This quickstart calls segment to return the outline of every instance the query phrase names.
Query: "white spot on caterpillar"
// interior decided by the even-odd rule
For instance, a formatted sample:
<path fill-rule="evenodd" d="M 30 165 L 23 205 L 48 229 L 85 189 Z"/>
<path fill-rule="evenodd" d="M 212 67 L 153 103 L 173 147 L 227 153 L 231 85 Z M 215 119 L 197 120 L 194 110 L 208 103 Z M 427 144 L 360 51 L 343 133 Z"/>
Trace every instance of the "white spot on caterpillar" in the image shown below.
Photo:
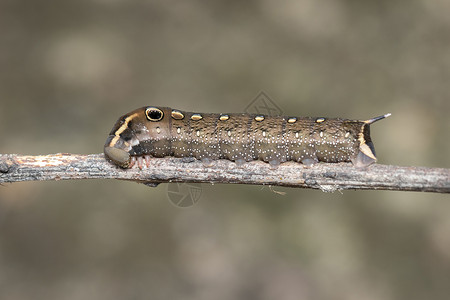
<path fill-rule="evenodd" d="M 266 135 L 266 131 L 263 131 L 262 134 L 265 138 Z M 269 142 L 270 142 L 270 141 L 269 140 Z"/>
<path fill-rule="evenodd" d="M 319 137 L 323 137 L 324 133 L 323 135 L 323 131 L 321 131 L 319 135 L 321 136 Z"/>
<path fill-rule="evenodd" d="M 161 132 L 161 131 L 160 127 L 156 127 L 156 131 L 159 135 Z"/>
<path fill-rule="evenodd" d="M 231 136 L 231 132 L 232 131 L 228 130 L 227 135 L 230 136 Z"/>
<path fill-rule="evenodd" d="M 295 135 L 296 138 L 300 137 L 299 136 L 299 132 L 296 132 Z"/>
<path fill-rule="evenodd" d="M 350 132 L 348 130 L 345 135 L 345 138 L 348 138 L 350 136 Z"/>
<path fill-rule="evenodd" d="M 177 127 L 177 133 L 180 134 L 181 132 L 181 128 L 179 127 Z"/>
<path fill-rule="evenodd" d="M 200 136 L 200 131 L 198 129 L 196 132 L 197 137 L 198 136 Z"/>
<path fill-rule="evenodd" d="M 321 123 L 325 121 L 325 118 L 321 117 L 316 119 L 316 123 Z"/>

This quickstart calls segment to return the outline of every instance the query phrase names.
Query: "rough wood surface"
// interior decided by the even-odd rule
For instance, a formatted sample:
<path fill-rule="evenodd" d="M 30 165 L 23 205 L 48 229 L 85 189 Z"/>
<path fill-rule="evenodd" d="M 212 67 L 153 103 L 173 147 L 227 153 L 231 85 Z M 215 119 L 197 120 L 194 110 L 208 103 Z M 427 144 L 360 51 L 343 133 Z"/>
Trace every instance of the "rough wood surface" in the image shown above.
<path fill-rule="evenodd" d="M 330 164 L 321 163 L 311 167 L 306 167 L 302 164 L 291 162 L 282 164 L 276 169 L 271 169 L 269 164 L 258 161 L 248 163 L 238 168 L 235 163 L 225 160 L 214 161 L 210 166 L 204 166 L 201 162 L 194 159 L 186 159 L 169 157 L 152 159 L 148 168 L 139 169 L 136 165 L 131 169 L 121 169 L 106 161 L 103 154 L 80 155 L 72 154 L 60 154 L 33 156 L 10 154 L 0 154 L 0 184 L 24 181 L 88 179 L 117 179 L 134 181 L 150 185 L 165 182 L 193 182 L 250 184 L 295 187 L 319 189 L 326 192 L 349 189 L 413 191 L 450 193 L 450 169 L 417 167 L 405 167 L 375 164 L 363 169 L 357 169 L 349 163 Z"/>

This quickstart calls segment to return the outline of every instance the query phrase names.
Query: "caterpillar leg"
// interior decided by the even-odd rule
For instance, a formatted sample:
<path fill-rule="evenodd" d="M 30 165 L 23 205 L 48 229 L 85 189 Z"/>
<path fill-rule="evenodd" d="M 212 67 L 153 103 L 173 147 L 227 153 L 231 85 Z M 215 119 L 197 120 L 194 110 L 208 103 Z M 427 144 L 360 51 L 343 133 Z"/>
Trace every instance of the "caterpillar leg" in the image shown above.
<path fill-rule="evenodd" d="M 237 159 L 234 161 L 238 168 L 242 168 L 243 166 L 246 162 L 247 161 L 242 158 L 238 158 L 240 159 Z"/>
<path fill-rule="evenodd" d="M 151 156 L 149 155 L 144 155 L 144 158 L 147 168 L 149 168 L 151 163 Z"/>
<path fill-rule="evenodd" d="M 273 170 L 278 168 L 281 163 L 280 160 L 276 159 L 273 159 L 269 161 L 270 169 L 272 169 Z"/>
<path fill-rule="evenodd" d="M 363 168 L 368 166 L 377 161 L 363 153 L 360 150 L 355 159 L 352 160 L 353 165 L 358 168 Z"/>
<path fill-rule="evenodd" d="M 317 157 L 315 158 L 306 157 L 301 159 L 301 163 L 308 167 L 310 167 L 318 163 L 318 161 Z"/>
<path fill-rule="evenodd" d="M 136 157 L 132 156 L 131 157 L 130 162 L 128 166 L 127 167 L 127 168 L 131 168 L 135 165 L 137 160 L 136 161 Z"/>
<path fill-rule="evenodd" d="M 145 168 L 144 167 L 146 166 L 146 164 L 144 165 L 145 162 L 143 156 L 138 156 L 136 159 L 138 168 L 141 170 Z"/>
<path fill-rule="evenodd" d="M 200 159 L 202 160 L 201 161 L 204 167 L 211 167 L 213 164 L 213 160 L 211 158 L 205 157 Z"/>
<path fill-rule="evenodd" d="M 358 168 L 363 168 L 368 166 L 376 162 L 375 150 L 372 142 L 368 142 L 366 143 L 361 145 L 357 155 L 352 160 L 353 165 Z"/>

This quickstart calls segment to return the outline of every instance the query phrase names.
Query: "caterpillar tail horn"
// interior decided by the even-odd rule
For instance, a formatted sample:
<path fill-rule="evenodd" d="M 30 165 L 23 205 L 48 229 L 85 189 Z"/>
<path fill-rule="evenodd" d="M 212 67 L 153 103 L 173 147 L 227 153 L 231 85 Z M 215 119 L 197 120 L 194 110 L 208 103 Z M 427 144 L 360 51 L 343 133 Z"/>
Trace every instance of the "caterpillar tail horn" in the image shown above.
<path fill-rule="evenodd" d="M 376 117 L 364 121 L 365 124 L 371 124 L 377 121 L 381 120 L 390 116 L 391 116 L 391 113 L 389 113 Z"/>
<path fill-rule="evenodd" d="M 362 126 L 360 134 L 358 139 L 360 142 L 359 150 L 356 156 L 352 161 L 355 166 L 362 168 L 369 166 L 377 161 L 375 149 L 373 143 L 370 138 L 370 130 L 369 125 L 375 122 L 386 118 L 391 116 L 391 112 L 386 114 L 363 121 L 364 125 Z"/>

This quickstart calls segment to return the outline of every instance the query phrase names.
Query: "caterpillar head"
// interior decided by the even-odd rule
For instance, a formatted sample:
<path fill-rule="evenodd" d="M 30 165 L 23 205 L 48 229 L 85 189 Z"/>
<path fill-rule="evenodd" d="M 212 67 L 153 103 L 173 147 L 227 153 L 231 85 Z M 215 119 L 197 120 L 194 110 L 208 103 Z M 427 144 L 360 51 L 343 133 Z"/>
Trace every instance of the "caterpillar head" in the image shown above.
<path fill-rule="evenodd" d="M 170 134 L 170 126 L 171 120 L 170 116 L 171 110 L 168 108 L 161 108 L 150 106 L 140 108 L 120 117 L 112 129 L 108 137 L 104 146 L 104 152 L 107 157 L 119 166 L 125 168 L 129 167 L 132 156 L 138 156 L 151 153 L 155 156 L 164 156 L 166 153 L 165 148 L 169 149 L 171 145 L 167 145 L 167 138 Z"/>

